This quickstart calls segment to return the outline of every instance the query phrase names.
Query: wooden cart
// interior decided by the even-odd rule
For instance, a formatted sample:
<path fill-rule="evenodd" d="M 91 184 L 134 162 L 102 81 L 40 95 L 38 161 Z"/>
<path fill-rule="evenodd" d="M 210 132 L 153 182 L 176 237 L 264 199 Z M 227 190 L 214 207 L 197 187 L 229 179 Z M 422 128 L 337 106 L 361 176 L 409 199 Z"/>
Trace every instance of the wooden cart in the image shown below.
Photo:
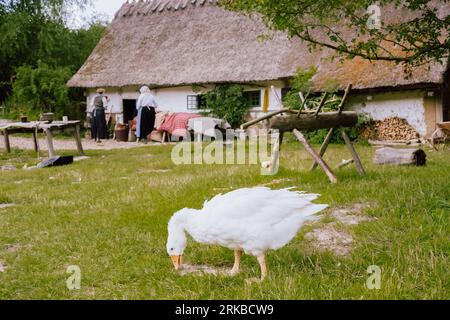
<path fill-rule="evenodd" d="M 443 147 L 445 148 L 445 144 L 448 139 L 449 139 L 450 135 L 450 122 L 444 122 L 440 123 L 437 123 L 437 128 L 435 132 L 432 135 L 430 140 L 432 145 L 434 149 L 438 150 L 436 146 L 436 144 L 440 141 L 444 142 L 443 143 Z"/>

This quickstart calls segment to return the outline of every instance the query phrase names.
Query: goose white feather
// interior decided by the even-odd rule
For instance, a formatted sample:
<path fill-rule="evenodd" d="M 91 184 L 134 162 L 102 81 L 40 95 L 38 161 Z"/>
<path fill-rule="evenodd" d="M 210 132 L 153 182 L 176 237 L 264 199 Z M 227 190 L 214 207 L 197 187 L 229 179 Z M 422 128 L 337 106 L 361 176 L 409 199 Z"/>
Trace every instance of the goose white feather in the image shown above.
<path fill-rule="evenodd" d="M 177 257 L 182 256 L 187 244 L 186 232 L 196 241 L 205 244 L 220 245 L 236 251 L 241 251 L 256 257 L 261 257 L 269 250 L 277 250 L 288 244 L 296 235 L 305 222 L 313 220 L 317 218 L 316 214 L 325 209 L 328 205 L 320 204 L 314 204 L 310 201 L 317 199 L 318 195 L 295 191 L 291 189 L 272 190 L 264 187 L 255 187 L 235 190 L 226 194 L 221 194 L 206 202 L 201 210 L 189 209 L 183 209 L 173 215 L 169 223 L 168 229 L 169 235 L 167 245 L 167 250 L 170 256 Z"/>

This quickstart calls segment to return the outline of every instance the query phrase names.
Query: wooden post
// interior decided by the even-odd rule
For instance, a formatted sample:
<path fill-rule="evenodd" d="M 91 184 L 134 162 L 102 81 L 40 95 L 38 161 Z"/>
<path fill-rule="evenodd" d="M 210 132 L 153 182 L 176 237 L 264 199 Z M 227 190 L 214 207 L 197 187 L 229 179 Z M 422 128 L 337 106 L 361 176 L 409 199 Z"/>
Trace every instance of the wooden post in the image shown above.
<path fill-rule="evenodd" d="M 301 105 L 298 111 L 297 116 L 299 117 L 301 114 L 303 110 L 306 105 L 307 100 L 310 94 L 310 91 L 308 91 L 306 95 L 307 96 L 303 96 L 302 92 L 299 92 L 300 99 L 301 101 Z"/>
<path fill-rule="evenodd" d="M 317 115 L 321 112 L 322 108 L 324 105 L 328 96 L 328 92 L 325 92 L 322 98 L 316 111 L 315 116 L 319 116 Z"/>
<path fill-rule="evenodd" d="M 33 131 L 32 135 L 34 147 L 34 151 L 37 153 L 39 151 L 38 144 L 38 140 L 37 136 L 36 131 Z"/>
<path fill-rule="evenodd" d="M 319 154 L 322 158 L 323 157 L 326 151 L 334 133 L 335 128 L 331 128 L 322 145 Z M 317 168 L 318 164 L 317 162 L 314 162 L 310 170 L 310 171 L 314 171 Z"/>
<path fill-rule="evenodd" d="M 50 158 L 55 156 L 55 153 L 53 143 L 53 136 L 50 129 L 49 128 L 45 128 L 44 131 L 46 138 L 48 148 L 49 156 Z"/>
<path fill-rule="evenodd" d="M 282 109 L 272 112 L 268 113 L 265 115 L 261 117 L 250 121 L 241 125 L 241 129 L 246 129 L 249 127 L 265 120 L 273 117 L 279 114 L 288 112 L 290 110 L 282 108 L 284 109 Z"/>
<path fill-rule="evenodd" d="M 284 138 L 284 132 L 279 132 L 279 145 L 278 147 L 280 151 L 281 149 L 281 148 Z"/>
<path fill-rule="evenodd" d="M 6 151 L 6 153 L 10 153 L 11 151 L 10 142 L 9 140 L 8 129 L 6 129 L 2 130 L 2 131 L 4 138 L 4 143 Z"/>
<path fill-rule="evenodd" d="M 355 163 L 355 165 L 358 171 L 362 176 L 366 175 L 366 173 L 364 169 L 361 161 L 351 141 L 346 132 L 342 129 L 341 130 L 341 134 L 347 146 L 350 151 Z"/>
<path fill-rule="evenodd" d="M 84 156 L 84 151 L 82 145 L 80 134 L 80 125 L 78 124 L 75 125 L 74 136 L 76 142 L 77 148 L 77 149 L 80 154 L 80 155 Z"/>
<path fill-rule="evenodd" d="M 337 183 L 337 178 L 334 174 L 331 169 L 321 157 L 312 147 L 301 132 L 299 130 L 295 129 L 293 131 L 294 134 L 297 138 L 304 146 L 306 150 L 324 171 L 332 183 Z"/>
<path fill-rule="evenodd" d="M 352 88 L 352 84 L 351 83 L 346 87 L 345 92 L 338 109 L 339 110 L 339 114 L 342 113 L 343 110 L 345 106 L 345 104 L 348 98 L 350 92 Z"/>

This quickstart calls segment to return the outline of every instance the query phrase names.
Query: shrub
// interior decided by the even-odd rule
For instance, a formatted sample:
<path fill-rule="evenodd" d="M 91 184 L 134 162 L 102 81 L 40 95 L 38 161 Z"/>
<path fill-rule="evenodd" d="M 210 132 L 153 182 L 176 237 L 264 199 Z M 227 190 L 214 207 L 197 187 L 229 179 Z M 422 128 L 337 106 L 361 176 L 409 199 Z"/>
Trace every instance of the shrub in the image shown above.
<path fill-rule="evenodd" d="M 68 89 L 66 83 L 72 74 L 68 68 L 51 68 L 46 64 L 39 62 L 37 68 L 33 68 L 29 66 L 23 66 L 18 68 L 17 73 L 17 77 L 13 85 L 13 98 L 15 102 L 27 108 L 29 114 L 33 115 L 43 112 L 53 112 L 59 116 L 64 115 L 69 105 Z"/>
<path fill-rule="evenodd" d="M 206 106 L 212 115 L 219 118 L 224 119 L 234 128 L 239 127 L 244 121 L 245 116 L 248 112 L 250 108 L 250 105 L 244 97 L 244 90 L 243 86 L 234 84 L 217 85 L 213 90 L 205 94 L 204 97 L 206 102 Z"/>

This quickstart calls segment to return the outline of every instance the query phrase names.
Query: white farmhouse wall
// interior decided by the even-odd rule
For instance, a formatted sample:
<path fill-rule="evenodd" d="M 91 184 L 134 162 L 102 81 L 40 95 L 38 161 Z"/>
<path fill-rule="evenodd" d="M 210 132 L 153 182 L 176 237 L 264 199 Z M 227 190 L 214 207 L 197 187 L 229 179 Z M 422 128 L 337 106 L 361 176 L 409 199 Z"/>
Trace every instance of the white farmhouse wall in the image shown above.
<path fill-rule="evenodd" d="M 375 120 L 383 120 L 392 117 L 398 117 L 406 119 L 411 126 L 414 127 L 421 136 L 425 136 L 427 132 L 425 117 L 424 96 L 426 92 L 418 90 L 411 91 L 389 92 L 385 93 L 367 94 L 354 96 L 349 100 L 348 109 L 357 111 L 359 113 L 365 113 L 369 115 Z"/>
<path fill-rule="evenodd" d="M 195 95 L 199 93 L 194 92 L 191 86 L 184 86 L 182 87 L 163 88 L 153 89 L 152 91 L 159 105 L 159 111 L 182 112 L 190 112 L 195 113 L 199 110 L 187 110 L 187 97 L 190 95 Z M 126 87 L 124 88 L 106 88 L 106 95 L 109 99 L 108 112 L 118 115 L 117 119 L 120 123 L 120 116 L 123 112 L 123 100 L 133 99 L 137 100 L 139 96 L 138 87 Z M 252 109 L 252 115 L 256 116 L 262 113 L 262 106 L 264 99 L 264 90 L 269 88 L 269 110 L 274 110 L 280 108 L 277 97 L 270 88 L 273 84 L 276 93 L 280 99 L 281 97 L 282 83 L 275 81 L 261 86 L 246 86 L 245 90 L 261 90 L 261 107 Z M 88 89 L 86 92 L 88 108 L 86 111 L 89 112 L 89 106 L 96 94 L 95 89 Z M 207 92 L 213 88 L 213 86 L 204 86 L 199 88 L 201 93 Z"/>
<path fill-rule="evenodd" d="M 431 129 L 427 127 L 424 97 L 427 93 L 421 90 L 411 90 L 407 91 L 399 91 L 395 92 L 359 94 L 351 97 L 347 109 L 368 114 L 375 120 L 382 120 L 392 117 L 398 117 L 406 119 L 412 127 L 414 127 L 421 136 L 425 136 Z M 164 88 L 154 89 L 153 92 L 159 104 L 159 110 L 163 111 L 178 112 L 198 112 L 198 110 L 187 110 L 187 96 L 198 94 L 192 90 L 192 86 L 184 86 L 182 87 Z M 123 99 L 137 99 L 139 94 L 137 85 L 136 87 L 114 88 L 107 88 L 106 94 L 110 100 L 108 107 L 108 111 L 117 115 L 117 121 L 122 122 L 123 118 Z M 282 96 L 281 92 L 284 84 L 280 81 L 274 81 L 256 86 L 246 86 L 245 90 L 261 90 L 261 107 L 251 109 L 251 116 L 256 117 L 261 116 L 265 89 L 269 89 L 269 111 L 280 109 L 280 104 L 278 100 Z M 442 121 L 442 105 L 437 100 L 436 109 L 436 121 Z M 96 94 L 94 89 L 90 89 L 86 92 L 88 105 Z M 212 86 L 198 87 L 201 89 L 200 93 L 206 92 L 212 89 Z M 270 89 L 273 84 L 275 93 Z"/>

